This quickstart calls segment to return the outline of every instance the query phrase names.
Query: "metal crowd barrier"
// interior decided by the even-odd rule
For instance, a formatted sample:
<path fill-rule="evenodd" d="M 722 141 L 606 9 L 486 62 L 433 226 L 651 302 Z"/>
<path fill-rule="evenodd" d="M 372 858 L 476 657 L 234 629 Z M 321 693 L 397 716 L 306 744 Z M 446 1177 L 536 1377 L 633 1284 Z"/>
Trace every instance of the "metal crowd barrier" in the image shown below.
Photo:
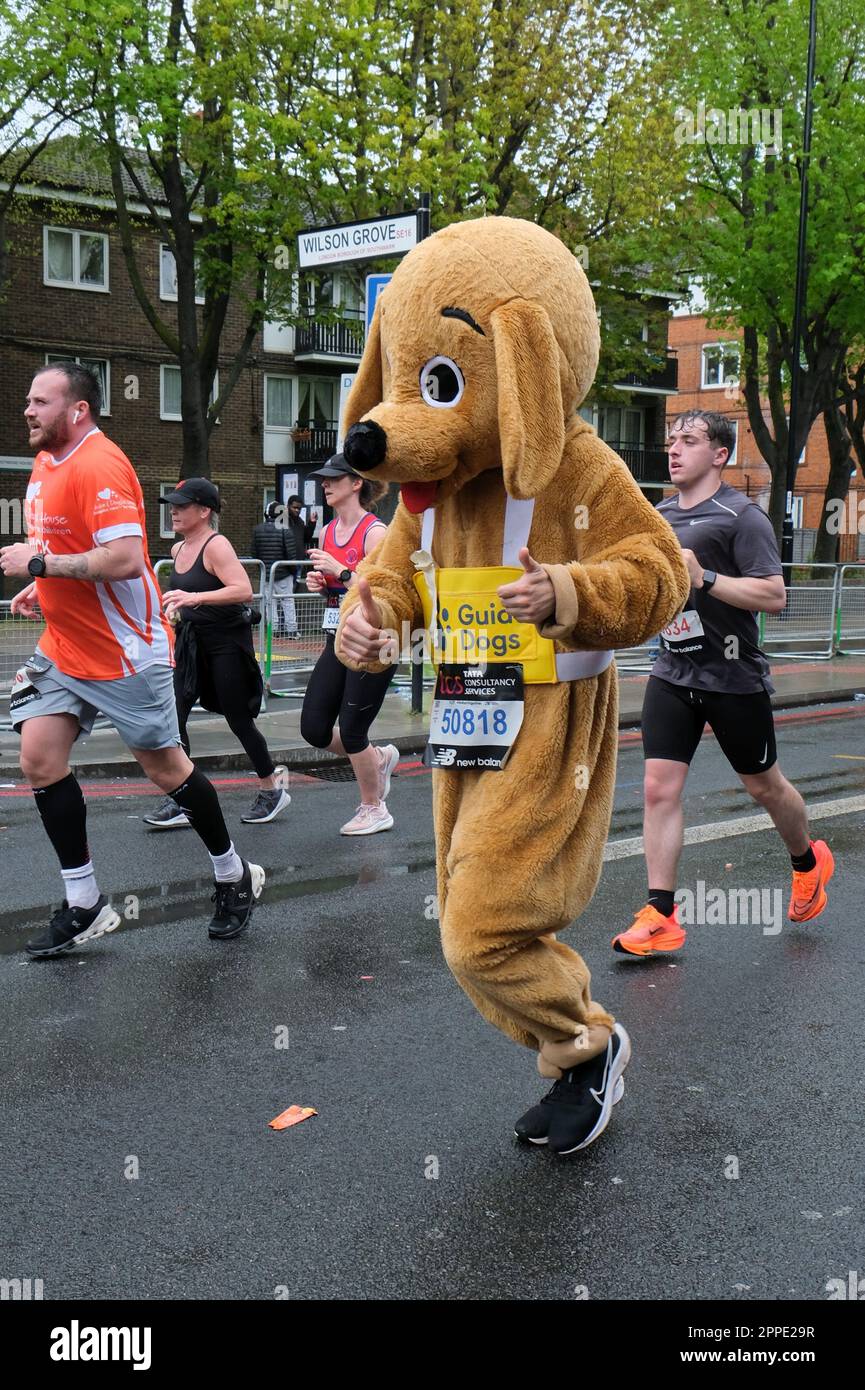
<path fill-rule="evenodd" d="M 787 586 L 787 605 L 780 614 L 759 614 L 759 643 L 769 658 L 783 656 L 787 660 L 828 660 L 835 654 L 836 622 L 838 599 L 838 566 L 830 563 L 802 565 L 808 576 Z"/>
<path fill-rule="evenodd" d="M 786 608 L 782 614 L 759 615 L 760 643 L 772 659 L 828 660 L 835 654 L 865 655 L 865 563 L 837 565 L 826 564 L 802 566 L 808 575 L 788 586 Z M 324 598 L 308 592 L 303 579 L 291 594 L 280 593 L 276 584 L 289 573 L 311 568 L 311 561 L 278 561 L 265 581 L 264 562 L 248 557 L 239 557 L 253 584 L 253 601 L 262 613 L 262 623 L 253 628 L 253 639 L 267 694 L 298 697 L 303 694 L 308 676 L 325 645 L 322 629 Z M 44 629 L 44 622 L 11 616 L 9 599 L 0 601 L 0 699 L 8 696 L 17 671 L 33 652 Z M 615 652 L 616 665 L 622 674 L 650 671 L 658 650 L 655 641 Z M 164 558 L 153 563 L 158 582 L 164 590 L 173 561 Z M 404 686 L 408 680 L 408 665 L 402 666 L 394 683 Z M 287 635 L 296 625 L 297 637 Z"/>
<path fill-rule="evenodd" d="M 310 673 L 324 648 L 324 634 L 322 630 L 325 602 L 323 595 L 309 592 L 306 587 L 306 575 L 312 567 L 312 561 L 277 561 L 272 567 L 266 588 L 263 674 L 268 692 L 281 697 L 302 695 L 306 681 L 298 681 L 297 676 Z M 293 579 L 291 591 L 280 591 L 286 579 Z"/>
<path fill-rule="evenodd" d="M 838 578 L 838 594 L 835 637 L 835 650 L 840 654 L 858 655 L 865 654 L 865 564 L 851 564 L 840 566 Z"/>
<path fill-rule="evenodd" d="M 44 620 L 29 619 L 11 614 L 11 600 L 0 601 L 0 697 L 8 697 L 18 670 L 34 652 L 45 629 Z"/>

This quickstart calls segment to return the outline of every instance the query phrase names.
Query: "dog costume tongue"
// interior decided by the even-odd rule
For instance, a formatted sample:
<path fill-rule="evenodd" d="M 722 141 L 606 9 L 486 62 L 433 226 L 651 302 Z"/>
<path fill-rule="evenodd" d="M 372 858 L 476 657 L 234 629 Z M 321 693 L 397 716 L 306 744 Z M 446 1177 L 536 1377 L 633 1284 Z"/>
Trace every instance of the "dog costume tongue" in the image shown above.
<path fill-rule="evenodd" d="M 435 505 L 437 496 L 438 486 L 437 481 L 427 482 L 410 481 L 402 484 L 400 491 L 403 502 L 408 511 L 413 514 L 418 514 Z"/>

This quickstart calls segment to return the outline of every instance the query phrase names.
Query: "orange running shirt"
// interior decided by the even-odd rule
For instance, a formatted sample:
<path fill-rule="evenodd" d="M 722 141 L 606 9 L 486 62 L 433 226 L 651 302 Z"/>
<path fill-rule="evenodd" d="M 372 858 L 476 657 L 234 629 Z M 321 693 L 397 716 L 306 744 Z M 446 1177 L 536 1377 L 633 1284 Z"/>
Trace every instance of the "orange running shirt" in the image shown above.
<path fill-rule="evenodd" d="M 155 664 L 173 665 L 173 633 L 162 613 L 160 592 L 147 552 L 144 502 L 139 480 L 125 454 L 95 427 L 65 459 L 58 463 L 48 451 L 38 453 L 27 490 L 25 508 L 29 542 L 39 551 L 56 555 L 82 554 L 119 537 L 141 537 L 144 546 L 145 572 L 138 578 L 98 582 L 54 577 L 36 579 L 37 597 L 48 626 L 39 643 L 40 650 L 65 674 L 85 680 L 111 680 L 138 673 Z"/>

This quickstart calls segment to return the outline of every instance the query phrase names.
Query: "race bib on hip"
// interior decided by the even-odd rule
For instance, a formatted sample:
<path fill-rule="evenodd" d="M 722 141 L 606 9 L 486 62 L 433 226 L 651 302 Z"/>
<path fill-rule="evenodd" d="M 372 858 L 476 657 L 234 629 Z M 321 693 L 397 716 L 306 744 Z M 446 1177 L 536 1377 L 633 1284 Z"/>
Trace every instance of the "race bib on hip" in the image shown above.
<path fill-rule="evenodd" d="M 428 742 L 423 759 L 426 766 L 459 770 L 502 770 L 519 733 L 524 714 L 523 669 L 521 664 L 490 663 L 486 668 L 444 663 L 438 669 Z"/>
<path fill-rule="evenodd" d="M 329 601 L 324 613 L 322 625 L 322 630 L 326 633 L 335 633 L 338 627 L 340 612 L 340 608 L 344 595 L 340 595 L 337 602 Z"/>

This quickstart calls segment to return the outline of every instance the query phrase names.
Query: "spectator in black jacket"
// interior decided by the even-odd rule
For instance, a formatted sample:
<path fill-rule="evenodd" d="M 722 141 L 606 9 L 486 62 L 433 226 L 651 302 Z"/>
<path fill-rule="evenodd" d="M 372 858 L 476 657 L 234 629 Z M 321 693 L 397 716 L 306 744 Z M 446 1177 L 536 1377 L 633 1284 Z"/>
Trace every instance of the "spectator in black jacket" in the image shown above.
<path fill-rule="evenodd" d="M 272 501 L 266 509 L 264 521 L 256 526 L 253 532 L 252 553 L 255 558 L 264 562 L 266 581 L 270 576 L 274 563 L 301 558 L 297 553 L 293 533 L 287 524 L 284 505 Z M 294 570 L 282 570 L 274 583 L 270 619 L 274 634 L 295 639 L 299 636 L 293 595 L 295 585 Z"/>
<path fill-rule="evenodd" d="M 284 524 L 293 538 L 296 559 L 306 559 L 308 549 L 313 543 L 317 521 L 317 514 L 314 510 L 309 513 L 309 520 L 305 522 L 301 514 L 302 504 L 301 498 L 295 495 L 289 498 Z M 308 567 L 298 567 L 294 572 L 295 585 L 305 585 Z"/>

